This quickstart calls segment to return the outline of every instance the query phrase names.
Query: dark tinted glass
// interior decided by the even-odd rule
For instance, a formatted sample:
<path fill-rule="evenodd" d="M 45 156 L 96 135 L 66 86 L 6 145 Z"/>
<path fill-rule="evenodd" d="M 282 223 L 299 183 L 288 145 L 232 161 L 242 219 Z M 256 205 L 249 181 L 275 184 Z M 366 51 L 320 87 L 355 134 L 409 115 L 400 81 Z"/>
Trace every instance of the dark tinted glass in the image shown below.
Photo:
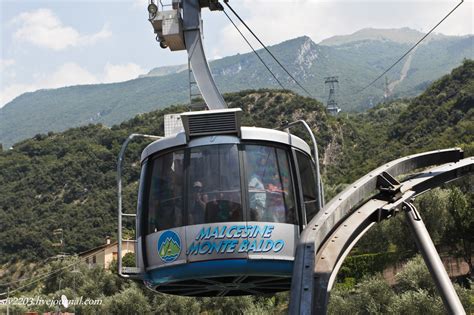
<path fill-rule="evenodd" d="M 247 185 L 248 189 L 250 217 L 251 221 L 275 222 L 284 223 L 295 223 L 295 208 L 293 188 L 291 180 L 289 163 L 287 153 L 281 149 L 267 146 L 253 145 L 246 145 L 245 148 Z"/>
<path fill-rule="evenodd" d="M 243 214 L 241 202 L 240 175 L 239 158 L 237 145 L 231 144 L 227 145 L 216 145 L 191 148 L 190 155 L 188 194 L 188 225 L 219 222 L 234 221 L 243 221 Z"/>
<path fill-rule="evenodd" d="M 151 233 L 183 225 L 183 182 L 184 178 L 183 174 L 184 154 L 182 150 L 162 155 L 152 161 L 152 166 L 150 182 L 150 186 L 148 200 L 148 233 Z"/>
<path fill-rule="evenodd" d="M 303 193 L 303 197 L 306 210 L 307 222 L 317 213 L 317 201 L 316 180 L 315 169 L 313 164 L 309 157 L 298 151 L 296 154 L 297 155 L 298 165 Z"/>

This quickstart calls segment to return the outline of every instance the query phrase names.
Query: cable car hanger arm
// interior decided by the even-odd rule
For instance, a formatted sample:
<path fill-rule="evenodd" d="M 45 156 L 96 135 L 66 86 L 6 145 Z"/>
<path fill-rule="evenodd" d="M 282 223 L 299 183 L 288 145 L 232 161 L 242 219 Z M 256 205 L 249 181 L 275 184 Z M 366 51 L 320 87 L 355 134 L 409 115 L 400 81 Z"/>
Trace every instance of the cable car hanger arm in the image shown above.
<path fill-rule="evenodd" d="M 162 48 L 169 48 L 173 51 L 183 50 L 187 50 L 189 62 L 197 84 L 206 104 L 209 109 L 224 109 L 228 107 L 215 82 L 209 67 L 202 42 L 202 31 L 201 8 L 208 7 L 211 11 L 224 9 L 218 0 L 172 0 L 172 10 L 164 10 L 160 12 L 153 0 L 151 0 L 148 10 L 150 15 L 149 20 L 153 27 Z"/>

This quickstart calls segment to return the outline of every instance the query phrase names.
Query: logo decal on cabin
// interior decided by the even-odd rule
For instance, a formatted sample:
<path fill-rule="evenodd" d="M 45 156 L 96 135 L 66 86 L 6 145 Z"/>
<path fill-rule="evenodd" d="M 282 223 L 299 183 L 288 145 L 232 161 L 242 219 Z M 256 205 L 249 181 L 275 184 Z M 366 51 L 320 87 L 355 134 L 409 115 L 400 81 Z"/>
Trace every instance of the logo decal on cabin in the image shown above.
<path fill-rule="evenodd" d="M 181 242 L 179 236 L 175 232 L 171 231 L 166 231 L 162 233 L 158 241 L 158 253 L 160 257 L 165 263 L 169 263 L 175 261 L 179 256 L 181 252 Z"/>

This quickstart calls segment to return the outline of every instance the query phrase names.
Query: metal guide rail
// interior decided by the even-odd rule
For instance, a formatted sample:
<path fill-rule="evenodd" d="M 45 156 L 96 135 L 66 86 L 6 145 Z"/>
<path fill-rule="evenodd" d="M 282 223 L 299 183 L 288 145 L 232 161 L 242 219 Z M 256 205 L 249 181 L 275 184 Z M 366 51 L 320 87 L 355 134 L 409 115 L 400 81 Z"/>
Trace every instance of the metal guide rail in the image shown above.
<path fill-rule="evenodd" d="M 138 242 L 134 239 L 130 240 L 126 239 L 123 239 L 123 218 L 131 218 L 136 221 L 136 213 L 124 213 L 122 205 L 122 168 L 126 150 L 129 144 L 133 139 L 138 137 L 151 139 L 156 140 L 162 137 L 157 136 L 142 134 L 131 134 L 126 140 L 123 144 L 120 151 L 117 163 L 117 186 L 118 208 L 118 252 L 117 256 L 118 270 L 119 275 L 125 278 L 141 278 L 141 272 L 138 268 L 134 267 L 123 267 L 122 246 L 124 242 L 129 242 L 135 244 Z"/>
<path fill-rule="evenodd" d="M 474 157 L 462 159 L 463 153 L 460 149 L 454 148 L 423 153 L 402 158 L 388 163 L 364 176 L 334 198 L 311 221 L 301 235 L 296 254 L 291 291 L 290 314 L 325 314 L 331 289 L 338 271 L 347 255 L 363 234 L 376 223 L 393 216 L 396 212 L 405 211 L 419 248 L 430 270 L 449 314 L 463 314 L 464 311 L 455 292 L 443 266 L 421 219 L 411 203 L 414 197 L 440 185 L 474 172 Z M 399 183 L 395 178 L 422 168 L 440 164 L 444 165 L 424 171 Z"/>
<path fill-rule="evenodd" d="M 306 121 L 302 120 L 298 120 L 287 124 L 277 129 L 281 130 L 285 130 L 291 135 L 290 128 L 294 127 L 298 125 L 302 125 L 304 129 L 309 135 L 311 139 L 313 147 L 313 158 L 315 163 L 316 171 L 318 178 L 316 182 L 316 188 L 318 195 L 318 211 L 324 206 L 324 192 L 321 175 L 320 170 L 319 156 L 317 143 L 316 138 L 314 134 L 309 126 Z"/>

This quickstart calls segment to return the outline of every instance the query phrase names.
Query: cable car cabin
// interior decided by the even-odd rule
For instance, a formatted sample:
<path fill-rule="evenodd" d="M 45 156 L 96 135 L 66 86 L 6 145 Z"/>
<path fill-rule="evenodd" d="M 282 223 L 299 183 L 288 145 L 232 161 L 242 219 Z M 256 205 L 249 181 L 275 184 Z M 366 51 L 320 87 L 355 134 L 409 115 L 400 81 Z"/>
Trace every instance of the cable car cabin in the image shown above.
<path fill-rule="evenodd" d="M 223 110 L 185 113 L 181 115 L 185 131 L 153 142 L 142 152 L 142 166 L 137 217 L 137 267 L 144 273 L 143 278 L 148 288 L 165 293 L 192 296 L 218 296 L 268 293 L 289 290 L 297 239 L 302 228 L 318 211 L 317 175 L 310 148 L 303 140 L 286 132 L 254 127 L 240 127 L 240 110 Z"/>

